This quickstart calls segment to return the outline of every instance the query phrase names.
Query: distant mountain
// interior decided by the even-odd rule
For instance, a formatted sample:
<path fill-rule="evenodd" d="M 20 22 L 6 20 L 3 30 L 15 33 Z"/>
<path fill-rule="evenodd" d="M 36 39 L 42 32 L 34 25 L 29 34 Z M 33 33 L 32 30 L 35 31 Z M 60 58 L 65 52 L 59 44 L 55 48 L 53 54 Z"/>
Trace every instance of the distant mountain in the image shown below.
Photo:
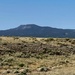
<path fill-rule="evenodd" d="M 18 27 L 6 30 L 0 30 L 0 36 L 20 36 L 33 37 L 56 37 L 65 38 L 66 37 L 71 38 L 75 38 L 75 30 L 73 29 L 74 30 L 70 29 L 61 29 L 49 27 L 43 27 L 33 24 L 27 24 L 25 25 L 21 25 Z"/>

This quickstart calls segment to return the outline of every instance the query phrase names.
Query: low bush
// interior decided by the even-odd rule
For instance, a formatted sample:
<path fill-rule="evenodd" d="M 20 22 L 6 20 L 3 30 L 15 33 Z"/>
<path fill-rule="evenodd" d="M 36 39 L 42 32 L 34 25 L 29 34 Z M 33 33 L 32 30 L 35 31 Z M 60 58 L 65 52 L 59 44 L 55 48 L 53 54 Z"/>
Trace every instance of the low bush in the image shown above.
<path fill-rule="evenodd" d="M 21 67 L 24 67 L 24 64 L 22 63 L 18 65 Z"/>

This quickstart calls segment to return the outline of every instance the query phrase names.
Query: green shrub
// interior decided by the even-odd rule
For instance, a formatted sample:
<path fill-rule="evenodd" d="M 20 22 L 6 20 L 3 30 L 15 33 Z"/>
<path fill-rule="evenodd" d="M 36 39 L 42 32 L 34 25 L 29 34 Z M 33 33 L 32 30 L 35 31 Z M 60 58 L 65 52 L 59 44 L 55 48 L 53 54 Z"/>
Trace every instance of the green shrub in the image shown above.
<path fill-rule="evenodd" d="M 22 63 L 18 65 L 21 67 L 24 67 L 24 64 Z"/>
<path fill-rule="evenodd" d="M 75 40 L 74 40 L 70 43 L 75 44 Z"/>
<path fill-rule="evenodd" d="M 22 72 L 19 74 L 17 75 L 28 75 L 26 73 Z"/>
<path fill-rule="evenodd" d="M 3 43 L 3 45 L 7 45 L 7 43 Z"/>
<path fill-rule="evenodd" d="M 14 40 L 19 39 L 19 37 L 13 37 Z"/>
<path fill-rule="evenodd" d="M 2 41 L 2 38 L 0 38 L 0 41 Z"/>
<path fill-rule="evenodd" d="M 27 75 L 28 69 L 23 70 L 20 74 L 17 75 Z"/>
<path fill-rule="evenodd" d="M 68 41 L 71 39 L 67 38 L 64 40 Z"/>
<path fill-rule="evenodd" d="M 11 62 L 14 61 L 14 57 L 8 57 L 10 58 L 7 58 L 3 61 L 7 62 Z"/>
<path fill-rule="evenodd" d="M 22 57 L 23 53 L 21 52 L 16 52 L 15 55 L 17 57 Z"/>
<path fill-rule="evenodd" d="M 19 71 L 17 70 L 15 71 L 13 72 L 15 73 L 19 73 Z"/>
<path fill-rule="evenodd" d="M 54 39 L 52 38 L 48 38 L 44 40 L 47 42 L 54 41 Z"/>

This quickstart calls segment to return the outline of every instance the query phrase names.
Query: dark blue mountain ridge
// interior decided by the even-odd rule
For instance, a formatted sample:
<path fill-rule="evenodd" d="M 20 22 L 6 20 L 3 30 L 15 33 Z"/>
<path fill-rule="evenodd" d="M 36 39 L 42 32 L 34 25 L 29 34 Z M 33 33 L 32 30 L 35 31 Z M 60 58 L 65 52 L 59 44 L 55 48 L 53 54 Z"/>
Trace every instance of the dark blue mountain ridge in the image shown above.
<path fill-rule="evenodd" d="M 52 37 L 57 38 L 55 37 L 63 38 L 67 38 L 65 37 L 70 38 L 75 38 L 75 30 L 73 29 L 62 29 L 56 28 L 45 26 L 39 26 L 35 24 L 27 24 L 25 25 L 21 25 L 15 28 L 4 30 L 0 30 L 0 36 L 19 36 L 32 37 Z"/>

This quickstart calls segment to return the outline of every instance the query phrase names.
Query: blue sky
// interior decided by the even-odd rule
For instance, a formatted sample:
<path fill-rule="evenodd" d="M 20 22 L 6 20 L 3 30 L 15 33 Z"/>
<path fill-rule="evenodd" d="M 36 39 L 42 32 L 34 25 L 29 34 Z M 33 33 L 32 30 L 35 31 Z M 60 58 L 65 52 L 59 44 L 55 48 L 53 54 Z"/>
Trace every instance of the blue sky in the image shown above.
<path fill-rule="evenodd" d="M 22 24 L 36 24 L 42 26 L 47 26 L 60 28 L 69 29 L 75 29 L 75 0 L 0 0 L 0 30 L 2 30 L 16 27 Z"/>

